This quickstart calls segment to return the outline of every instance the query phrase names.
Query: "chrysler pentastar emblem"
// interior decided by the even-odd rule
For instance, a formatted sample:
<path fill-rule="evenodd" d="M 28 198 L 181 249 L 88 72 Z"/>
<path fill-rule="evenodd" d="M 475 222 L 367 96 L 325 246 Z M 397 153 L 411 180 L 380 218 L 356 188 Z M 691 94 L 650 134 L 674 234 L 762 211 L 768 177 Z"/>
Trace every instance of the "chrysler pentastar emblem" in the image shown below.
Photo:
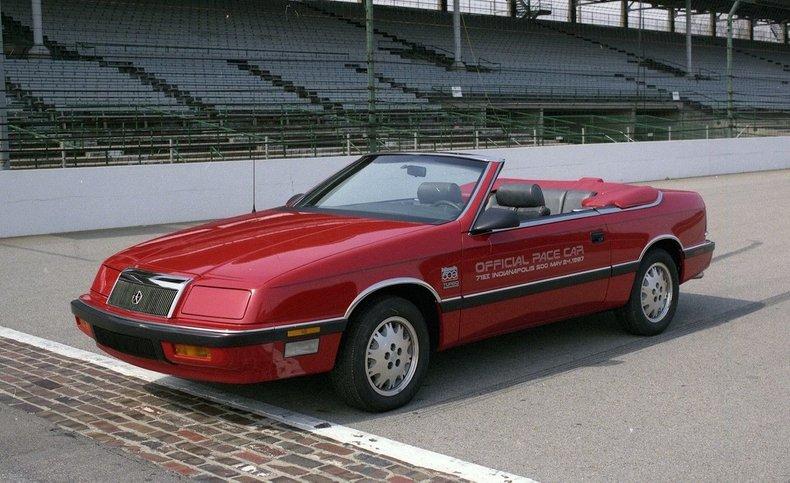
<path fill-rule="evenodd" d="M 143 297 L 143 295 L 141 291 L 139 290 L 133 295 L 132 299 L 132 303 L 135 305 L 138 305 Z"/>

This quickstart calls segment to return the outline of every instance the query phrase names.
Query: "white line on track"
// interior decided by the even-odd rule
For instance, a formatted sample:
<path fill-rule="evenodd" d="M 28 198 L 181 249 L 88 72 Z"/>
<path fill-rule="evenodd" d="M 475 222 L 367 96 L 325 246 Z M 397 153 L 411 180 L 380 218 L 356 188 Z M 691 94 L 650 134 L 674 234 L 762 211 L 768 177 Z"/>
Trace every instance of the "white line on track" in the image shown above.
<path fill-rule="evenodd" d="M 491 482 L 513 482 L 534 483 L 534 480 L 461 460 L 456 458 L 377 436 L 348 427 L 332 423 L 245 397 L 233 395 L 201 384 L 167 376 L 128 364 L 122 361 L 0 326 L 0 337 L 28 344 L 63 356 L 91 363 L 121 374 L 164 386 L 264 416 L 299 429 L 342 443 L 395 459 L 414 466 L 425 468 L 472 481 Z"/>

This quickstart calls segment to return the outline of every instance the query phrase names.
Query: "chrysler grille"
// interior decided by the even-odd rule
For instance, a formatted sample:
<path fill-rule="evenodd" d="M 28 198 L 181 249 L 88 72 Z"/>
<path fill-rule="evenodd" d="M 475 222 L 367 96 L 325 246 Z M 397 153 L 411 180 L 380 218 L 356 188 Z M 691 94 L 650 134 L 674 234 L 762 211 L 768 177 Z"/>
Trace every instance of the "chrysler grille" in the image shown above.
<path fill-rule="evenodd" d="M 137 270 L 125 270 L 119 277 L 108 300 L 109 305 L 132 311 L 160 316 L 169 317 L 172 309 L 181 291 L 188 280 L 178 277 L 154 274 Z"/>

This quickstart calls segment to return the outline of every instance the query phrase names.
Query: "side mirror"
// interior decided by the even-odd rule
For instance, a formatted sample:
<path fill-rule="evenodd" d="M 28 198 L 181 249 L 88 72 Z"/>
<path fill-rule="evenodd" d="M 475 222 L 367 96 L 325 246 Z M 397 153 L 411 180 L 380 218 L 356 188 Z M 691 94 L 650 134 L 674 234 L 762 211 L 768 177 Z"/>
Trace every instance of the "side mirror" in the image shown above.
<path fill-rule="evenodd" d="M 304 195 L 304 193 L 299 193 L 294 195 L 288 199 L 285 205 L 287 207 L 291 207 L 295 205 Z"/>
<path fill-rule="evenodd" d="M 513 210 L 497 208 L 491 208 L 486 210 L 481 214 L 472 228 L 470 233 L 474 235 L 490 232 L 497 229 L 514 228 L 520 226 L 520 220 L 517 214 Z"/>

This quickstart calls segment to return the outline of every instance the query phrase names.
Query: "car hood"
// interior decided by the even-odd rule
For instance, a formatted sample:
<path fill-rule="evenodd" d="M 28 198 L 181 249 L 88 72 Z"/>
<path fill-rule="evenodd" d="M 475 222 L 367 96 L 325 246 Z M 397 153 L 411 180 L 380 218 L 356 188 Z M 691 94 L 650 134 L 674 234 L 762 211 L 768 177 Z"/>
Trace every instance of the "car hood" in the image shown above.
<path fill-rule="evenodd" d="M 164 273 L 199 276 L 210 275 L 219 278 L 260 283 L 299 267 L 329 256 L 426 227 L 426 225 L 409 222 L 364 218 L 352 216 L 302 211 L 280 208 L 209 223 L 165 236 L 134 246 L 110 258 L 106 264 L 119 270 L 133 267 Z"/>

